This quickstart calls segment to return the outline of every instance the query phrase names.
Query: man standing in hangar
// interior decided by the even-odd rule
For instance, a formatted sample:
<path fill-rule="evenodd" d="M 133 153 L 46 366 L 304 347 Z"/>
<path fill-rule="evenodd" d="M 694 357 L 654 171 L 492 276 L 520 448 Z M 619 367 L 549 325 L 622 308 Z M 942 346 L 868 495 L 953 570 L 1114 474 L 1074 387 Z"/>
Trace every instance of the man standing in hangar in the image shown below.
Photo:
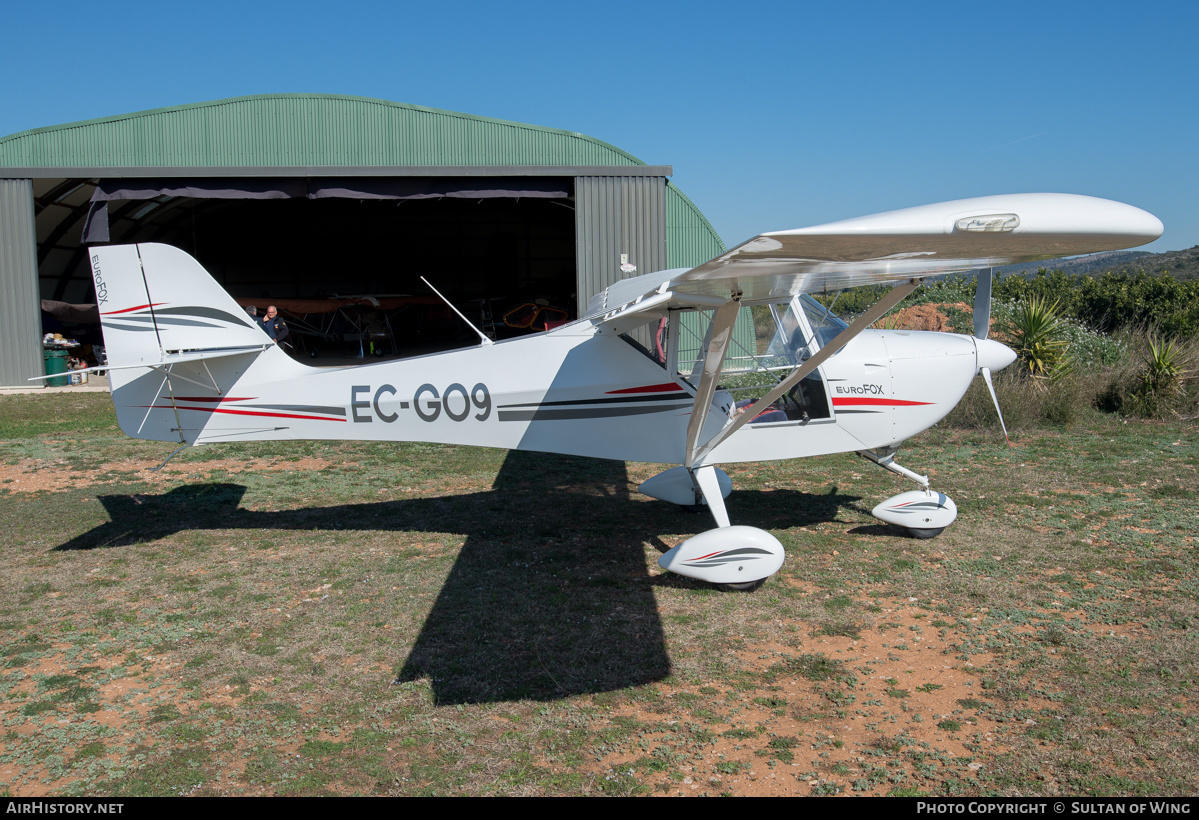
<path fill-rule="evenodd" d="M 280 342 L 288 336 L 289 330 L 285 322 L 278 316 L 278 312 L 276 307 L 272 305 L 267 308 L 266 314 L 261 321 L 262 327 L 269 337 L 277 343 Z"/>

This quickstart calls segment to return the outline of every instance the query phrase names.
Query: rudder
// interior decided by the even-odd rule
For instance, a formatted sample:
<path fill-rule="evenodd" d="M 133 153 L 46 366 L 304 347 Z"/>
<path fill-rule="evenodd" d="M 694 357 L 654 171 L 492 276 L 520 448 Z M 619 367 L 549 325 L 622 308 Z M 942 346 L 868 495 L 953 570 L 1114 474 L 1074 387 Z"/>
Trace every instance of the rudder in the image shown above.
<path fill-rule="evenodd" d="M 199 431 L 180 421 L 174 393 L 184 384 L 202 389 L 208 381 L 212 396 L 220 396 L 254 359 L 272 345 L 269 337 L 190 255 L 172 246 L 148 243 L 136 245 L 117 245 L 92 248 L 90 257 L 109 366 L 109 380 L 120 426 L 125 433 L 136 438 L 185 442 L 194 440 Z"/>

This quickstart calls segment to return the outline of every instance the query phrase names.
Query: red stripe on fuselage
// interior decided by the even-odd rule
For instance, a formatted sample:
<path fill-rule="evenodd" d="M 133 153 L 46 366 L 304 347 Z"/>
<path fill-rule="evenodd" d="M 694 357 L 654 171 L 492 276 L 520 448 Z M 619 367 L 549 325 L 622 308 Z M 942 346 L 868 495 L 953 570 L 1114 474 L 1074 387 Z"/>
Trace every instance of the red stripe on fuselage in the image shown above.
<path fill-rule="evenodd" d="M 607 391 L 605 395 L 620 394 L 640 393 L 663 392 L 673 392 L 682 391 L 683 388 L 674 382 L 641 387 L 629 388 L 611 391 Z"/>
<path fill-rule="evenodd" d="M 277 413 L 216 408 L 212 408 L 211 412 L 237 415 L 260 416 L 284 418 L 337 421 L 345 423 L 346 418 L 334 418 L 319 416 L 295 414 Z M 210 410 L 210 408 L 179 408 L 183 409 Z"/>
<path fill-rule="evenodd" d="M 925 402 L 877 398 L 833 398 L 832 402 L 834 407 L 859 405 L 870 406 L 920 406 L 932 404 L 931 402 Z"/>
<path fill-rule="evenodd" d="M 267 417 L 301 419 L 346 422 L 345 418 L 334 418 L 319 416 L 297 414 L 275 413 L 258 411 L 240 410 L 205 407 L 181 407 L 177 409 L 204 412 Z M 138 406 L 143 408 L 158 409 L 173 409 L 172 405 L 157 405 L 153 406 Z"/>

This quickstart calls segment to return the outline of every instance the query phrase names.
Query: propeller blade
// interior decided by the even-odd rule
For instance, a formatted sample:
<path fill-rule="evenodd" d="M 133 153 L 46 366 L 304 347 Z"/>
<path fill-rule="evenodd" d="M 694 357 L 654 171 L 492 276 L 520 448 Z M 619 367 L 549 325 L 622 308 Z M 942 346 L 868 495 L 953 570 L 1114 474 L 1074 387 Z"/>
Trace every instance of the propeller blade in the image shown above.
<path fill-rule="evenodd" d="M 989 333 L 992 283 L 992 269 L 987 269 L 985 274 L 980 272 L 977 279 L 973 313 L 974 334 L 977 339 L 985 340 Z"/>
<path fill-rule="evenodd" d="M 989 390 L 995 406 L 999 420 L 1005 436 L 1009 449 L 1012 446 L 1007 432 L 993 384 L 990 369 L 982 366 L 979 371 L 983 378 Z"/>

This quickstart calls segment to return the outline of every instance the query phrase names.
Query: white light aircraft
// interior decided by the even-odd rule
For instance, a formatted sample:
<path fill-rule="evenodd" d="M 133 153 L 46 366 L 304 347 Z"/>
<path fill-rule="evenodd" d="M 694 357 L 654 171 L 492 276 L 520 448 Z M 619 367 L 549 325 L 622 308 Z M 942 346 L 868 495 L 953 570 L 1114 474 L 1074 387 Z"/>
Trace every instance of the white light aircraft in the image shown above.
<path fill-rule="evenodd" d="M 543 333 L 474 347 L 407 359 L 343 368 L 311 368 L 285 355 L 191 256 L 169 245 L 147 244 L 95 247 L 90 258 L 108 354 L 112 395 L 121 429 L 131 437 L 191 444 L 289 439 L 344 439 L 454 443 L 678 465 L 641 484 L 641 493 L 682 506 L 706 505 L 718 527 L 683 541 L 660 558 L 662 568 L 732 588 L 754 588 L 781 567 L 785 554 L 777 538 L 758 528 L 731 525 L 724 502 L 732 483 L 719 464 L 853 452 L 920 485 L 875 507 L 874 515 L 924 538 L 938 534 L 957 517 L 953 501 L 893 459 L 902 442 L 947 416 L 977 374 L 985 377 L 1015 361 L 1014 351 L 988 338 L 991 274 L 980 276 L 973 335 L 867 329 L 930 275 L 1137 246 L 1161 236 L 1162 222 L 1140 209 L 1107 200 L 1065 194 L 1017 194 L 941 203 L 812 227 L 762 234 L 695 268 L 660 271 L 619 281 L 593 297 L 581 319 Z M 876 283 L 895 285 L 879 302 L 847 326 L 808 294 Z M 751 312 L 756 334 L 736 331 L 741 312 Z"/>

